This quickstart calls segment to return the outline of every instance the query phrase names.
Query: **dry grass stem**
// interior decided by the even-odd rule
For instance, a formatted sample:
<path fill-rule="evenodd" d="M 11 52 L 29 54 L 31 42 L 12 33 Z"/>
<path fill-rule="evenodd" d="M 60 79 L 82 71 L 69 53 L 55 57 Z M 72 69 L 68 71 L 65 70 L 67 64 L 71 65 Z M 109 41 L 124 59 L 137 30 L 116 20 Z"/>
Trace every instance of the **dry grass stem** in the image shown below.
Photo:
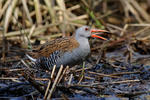
<path fill-rule="evenodd" d="M 40 25 L 42 22 L 42 18 L 40 6 L 42 5 L 39 3 L 39 0 L 34 0 L 35 7 L 36 19 L 38 25 Z"/>
<path fill-rule="evenodd" d="M 69 68 L 69 66 L 66 66 L 66 67 L 62 73 L 62 74 L 59 79 L 57 83 L 61 83 L 60 82 L 66 73 Z"/>
<path fill-rule="evenodd" d="M 110 77 L 114 78 L 118 78 L 120 77 L 116 76 L 106 74 L 102 74 L 94 72 L 89 71 L 88 73 L 91 74 L 99 75 L 101 77 Z"/>
<path fill-rule="evenodd" d="M 53 79 L 55 70 L 56 69 L 56 65 L 54 65 L 52 70 L 50 78 L 51 78 L 51 80 L 49 78 L 49 81 L 44 95 L 44 100 L 46 100 L 47 96 L 49 92 L 50 84 L 51 86 L 51 81 Z"/>
<path fill-rule="evenodd" d="M 77 4 L 77 5 L 71 7 L 66 10 L 69 12 L 71 12 L 73 10 L 79 9 L 80 7 L 81 6 Z"/>
<path fill-rule="evenodd" d="M 21 31 L 26 33 L 23 34 L 28 34 L 29 33 L 31 29 L 23 29 L 23 30 L 12 32 L 7 33 L 4 35 L 5 37 L 9 37 L 21 35 L 20 32 Z M 47 29 L 47 28 L 59 25 L 61 23 L 57 23 L 53 24 L 49 24 L 44 26 L 40 26 L 35 28 L 35 32 L 40 31 L 43 29 Z M 3 35 L 0 35 L 1 38 L 2 36 Z M 34 33 L 33 32 L 33 34 L 34 34 Z"/>
<path fill-rule="evenodd" d="M 44 0 L 47 6 L 49 13 L 51 17 L 52 23 L 55 23 L 56 21 L 56 20 L 55 14 L 56 16 L 55 11 L 53 8 L 52 4 L 52 0 L 51 1 L 49 0 Z"/>
<path fill-rule="evenodd" d="M 0 11 L 0 20 L 2 16 L 2 14 L 3 16 L 5 11 L 6 11 L 12 0 L 7 0 L 3 7 Z"/>
<path fill-rule="evenodd" d="M 53 99 L 82 99 L 86 96 L 87 99 L 98 99 L 102 97 L 107 99 L 108 94 L 114 94 L 115 98 L 123 99 L 121 97 L 137 98 L 142 96 L 148 96 L 150 83 L 150 36 L 150 0 L 95 0 L 94 2 L 91 0 L 82 0 L 80 1 L 70 0 L 5 0 L 0 0 L 0 70 L 0 98 L 6 96 L 8 97 L 5 99 L 12 99 L 12 96 L 22 98 L 42 99 L 46 100 Z M 45 57 L 40 57 L 47 54 L 51 55 L 50 57 L 54 57 L 55 58 L 48 62 L 55 62 L 59 61 L 55 56 L 55 52 L 52 56 L 50 48 L 43 49 L 42 48 L 48 45 L 38 46 L 49 41 L 63 37 L 73 36 L 77 28 L 87 24 L 92 28 L 108 30 L 107 32 L 103 32 L 98 35 L 108 39 L 106 42 L 100 39 L 89 39 L 91 53 L 87 58 L 89 59 L 84 59 L 83 68 L 79 65 L 73 66 L 61 66 L 56 68 L 56 65 L 46 70 L 42 66 L 45 62 Z M 24 56 L 31 51 L 38 52 L 37 62 L 44 62 L 36 66 L 36 61 L 34 63 Z M 64 51 L 62 55 L 56 54 L 59 55 L 58 59 L 63 55 Z M 39 49 L 32 49 L 32 46 Z M 46 61 L 49 59 L 46 55 Z M 78 57 L 83 55 L 74 55 Z M 58 51 L 61 52 L 61 47 Z M 42 49 L 45 51 L 39 52 Z M 66 46 L 65 43 L 61 44 Z M 141 94 L 138 97 L 137 94 Z"/>
<path fill-rule="evenodd" d="M 21 0 L 26 14 L 29 21 L 32 26 L 33 23 L 32 18 L 31 18 L 29 10 L 27 4 L 26 0 Z"/>
<path fill-rule="evenodd" d="M 136 8 L 132 8 L 134 7 L 130 4 L 129 0 L 120 0 L 122 4 L 124 7 L 124 9 L 128 9 L 135 17 L 139 23 L 143 23 L 142 19 L 140 18 L 139 13 L 134 9 Z"/>
<path fill-rule="evenodd" d="M 68 84 L 70 86 L 72 81 L 73 75 L 74 74 L 71 74 L 69 79 Z"/>
<path fill-rule="evenodd" d="M 47 97 L 47 99 L 50 99 L 55 88 L 59 78 L 62 72 L 63 67 L 62 64 L 58 72 L 53 84 L 51 89 Z"/>
<path fill-rule="evenodd" d="M 19 0 L 15 0 L 11 1 L 10 5 L 9 5 L 7 10 L 6 13 L 4 23 L 4 34 L 7 33 L 8 28 L 11 17 L 14 9 L 18 1 Z"/>
<path fill-rule="evenodd" d="M 144 20 L 147 20 L 145 21 L 150 22 L 150 17 L 148 13 L 147 15 L 147 12 L 136 2 L 138 1 L 132 0 L 128 0 L 135 8 L 135 10 L 136 8 L 138 12 L 141 16 L 142 18 L 143 16 Z"/>

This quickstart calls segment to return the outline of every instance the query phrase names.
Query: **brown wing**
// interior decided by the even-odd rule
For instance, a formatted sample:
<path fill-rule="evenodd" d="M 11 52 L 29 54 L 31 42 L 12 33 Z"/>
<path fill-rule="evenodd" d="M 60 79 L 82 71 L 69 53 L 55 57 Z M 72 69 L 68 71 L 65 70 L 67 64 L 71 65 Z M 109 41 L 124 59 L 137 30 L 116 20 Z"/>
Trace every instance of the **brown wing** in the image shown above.
<path fill-rule="evenodd" d="M 64 38 L 56 39 L 45 43 L 41 45 L 34 49 L 33 50 L 33 51 L 28 53 L 31 57 L 35 58 L 44 57 L 49 57 L 53 52 L 58 51 L 64 52 L 71 51 L 75 48 L 76 48 L 80 45 L 79 44 L 75 39 L 76 38 L 70 37 L 66 37 Z"/>

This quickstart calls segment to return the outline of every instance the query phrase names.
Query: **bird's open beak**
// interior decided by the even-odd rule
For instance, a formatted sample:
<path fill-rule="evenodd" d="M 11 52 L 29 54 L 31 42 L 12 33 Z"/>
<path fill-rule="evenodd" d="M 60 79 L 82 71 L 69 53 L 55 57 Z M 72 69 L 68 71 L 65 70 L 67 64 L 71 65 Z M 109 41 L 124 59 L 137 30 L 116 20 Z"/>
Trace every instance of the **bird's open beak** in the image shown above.
<path fill-rule="evenodd" d="M 108 40 L 105 38 L 97 35 L 103 34 L 101 33 L 105 32 L 109 32 L 105 30 L 93 29 L 91 29 L 91 37 L 95 38 L 99 38 L 103 40 Z"/>

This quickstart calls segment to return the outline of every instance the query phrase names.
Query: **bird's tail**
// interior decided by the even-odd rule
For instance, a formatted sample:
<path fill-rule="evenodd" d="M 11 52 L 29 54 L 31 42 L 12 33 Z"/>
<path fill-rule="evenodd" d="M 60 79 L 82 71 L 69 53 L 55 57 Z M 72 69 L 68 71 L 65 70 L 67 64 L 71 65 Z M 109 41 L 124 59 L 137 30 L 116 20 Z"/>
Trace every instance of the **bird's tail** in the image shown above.
<path fill-rule="evenodd" d="M 38 61 L 30 56 L 31 55 L 26 54 L 26 57 L 30 60 L 34 62 Z"/>

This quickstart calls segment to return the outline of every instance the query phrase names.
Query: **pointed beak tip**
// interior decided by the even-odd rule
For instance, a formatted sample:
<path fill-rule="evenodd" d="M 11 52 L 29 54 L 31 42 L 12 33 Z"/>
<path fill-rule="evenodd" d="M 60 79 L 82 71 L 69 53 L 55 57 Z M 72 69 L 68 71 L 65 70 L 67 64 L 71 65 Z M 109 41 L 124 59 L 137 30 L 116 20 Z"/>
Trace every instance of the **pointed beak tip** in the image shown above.
<path fill-rule="evenodd" d="M 103 37 L 99 36 L 97 35 L 102 33 L 98 33 L 100 32 L 107 32 L 105 33 L 109 32 L 105 30 L 93 29 L 91 31 L 91 37 L 96 38 L 98 38 L 104 40 L 109 40 Z"/>
<path fill-rule="evenodd" d="M 108 31 L 104 30 L 97 29 L 93 29 L 92 28 L 91 33 L 96 32 L 103 32 L 110 33 Z"/>
<path fill-rule="evenodd" d="M 109 40 L 105 38 L 97 35 L 96 34 L 92 34 L 91 37 L 96 38 L 97 38 L 107 41 L 105 40 Z"/>

